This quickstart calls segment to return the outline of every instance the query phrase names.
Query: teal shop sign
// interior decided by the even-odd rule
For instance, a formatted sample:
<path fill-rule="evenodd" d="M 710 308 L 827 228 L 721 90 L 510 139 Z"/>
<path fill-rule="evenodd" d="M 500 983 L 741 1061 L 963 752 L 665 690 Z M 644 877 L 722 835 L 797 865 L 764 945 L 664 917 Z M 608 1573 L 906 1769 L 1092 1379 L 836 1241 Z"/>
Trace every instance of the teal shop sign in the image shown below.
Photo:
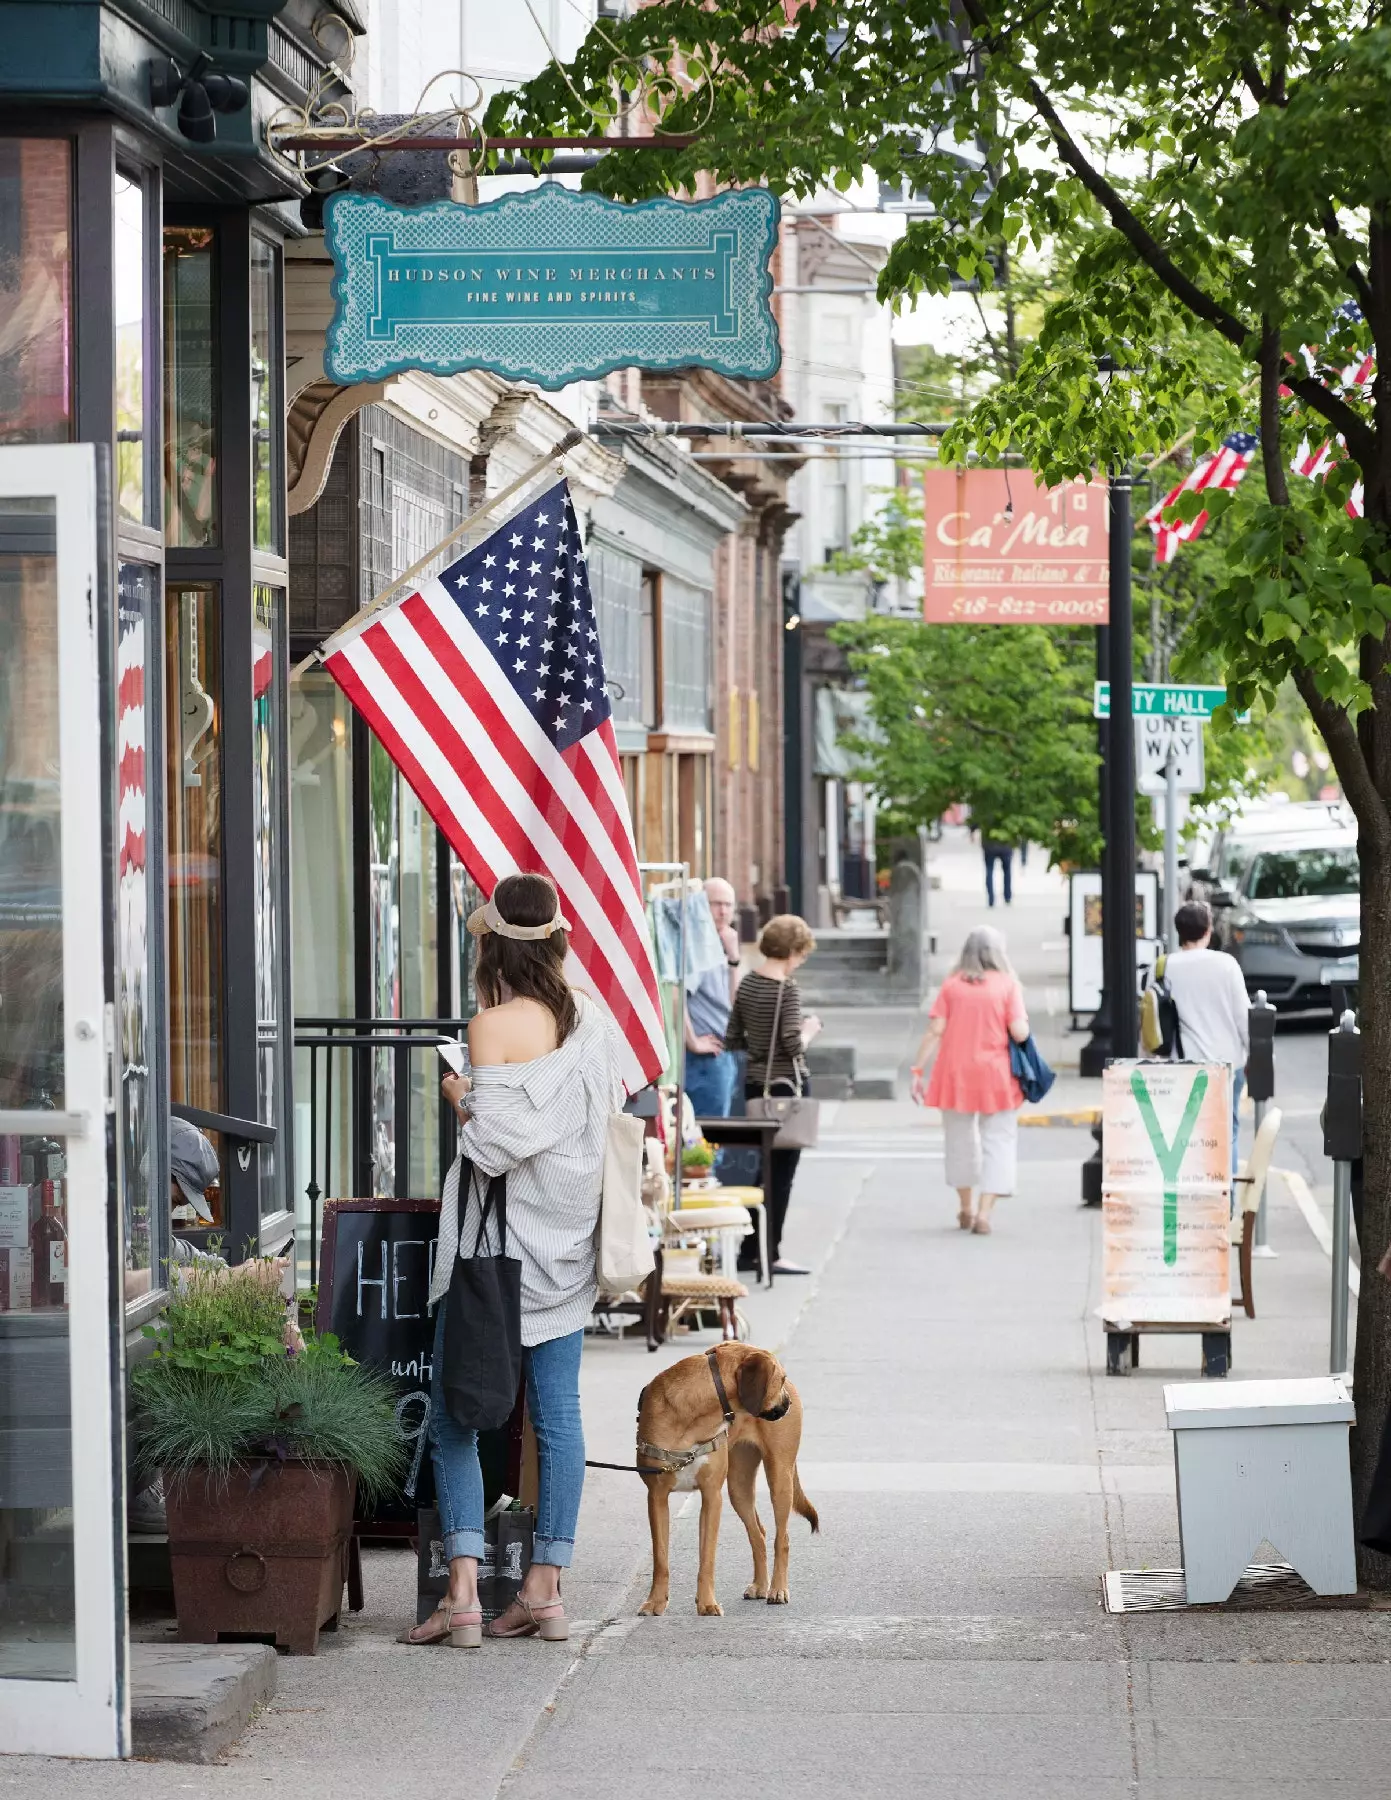
<path fill-rule="evenodd" d="M 768 265 L 777 235 L 779 201 L 763 189 L 732 191 L 699 203 L 664 199 L 629 205 L 549 184 L 476 207 L 447 202 L 406 209 L 368 195 L 340 194 L 326 207 L 326 240 L 337 270 L 324 370 L 344 385 L 414 369 L 444 374 L 479 368 L 553 389 L 626 366 L 661 368 L 698 364 L 740 377 L 767 378 L 781 362 Z"/>

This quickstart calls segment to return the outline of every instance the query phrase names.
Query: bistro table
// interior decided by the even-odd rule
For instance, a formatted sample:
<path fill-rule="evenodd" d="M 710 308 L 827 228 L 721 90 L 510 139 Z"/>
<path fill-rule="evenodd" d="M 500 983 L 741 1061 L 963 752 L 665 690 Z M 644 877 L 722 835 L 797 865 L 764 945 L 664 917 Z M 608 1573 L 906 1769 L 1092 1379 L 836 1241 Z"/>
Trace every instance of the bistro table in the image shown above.
<path fill-rule="evenodd" d="M 745 1117 L 729 1117 L 711 1118 L 699 1117 L 695 1122 L 709 1144 L 759 1149 L 761 1157 L 761 1179 L 765 1210 L 769 1202 L 771 1191 L 773 1142 L 781 1128 L 780 1121 Z M 772 1266 L 764 1268 L 760 1249 L 760 1279 L 770 1286 L 774 1283 Z"/>

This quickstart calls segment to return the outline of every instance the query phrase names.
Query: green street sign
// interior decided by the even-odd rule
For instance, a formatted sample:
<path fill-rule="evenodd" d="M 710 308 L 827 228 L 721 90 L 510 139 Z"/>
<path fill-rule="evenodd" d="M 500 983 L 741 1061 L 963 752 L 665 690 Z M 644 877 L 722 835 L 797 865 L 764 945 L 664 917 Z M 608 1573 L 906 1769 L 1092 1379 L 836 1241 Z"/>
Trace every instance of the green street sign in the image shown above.
<path fill-rule="evenodd" d="M 369 195 L 342 193 L 327 202 L 325 237 L 335 265 L 333 313 L 324 360 L 329 379 L 349 385 L 415 369 L 443 375 L 477 368 L 554 389 L 625 366 L 664 368 L 703 365 L 734 377 L 767 378 L 777 371 L 781 356 L 768 263 L 778 236 L 779 202 L 764 189 L 733 190 L 700 202 L 660 199 L 629 205 L 549 184 L 474 207 L 447 201 L 408 209 Z"/>
<path fill-rule="evenodd" d="M 1208 720 L 1226 699 L 1226 687 L 1217 685 L 1200 685 L 1184 686 L 1136 683 L 1132 689 L 1132 712 L 1134 717 L 1184 717 Z M 1109 681 L 1097 681 L 1094 686 L 1094 717 L 1104 720 L 1111 716 Z"/>

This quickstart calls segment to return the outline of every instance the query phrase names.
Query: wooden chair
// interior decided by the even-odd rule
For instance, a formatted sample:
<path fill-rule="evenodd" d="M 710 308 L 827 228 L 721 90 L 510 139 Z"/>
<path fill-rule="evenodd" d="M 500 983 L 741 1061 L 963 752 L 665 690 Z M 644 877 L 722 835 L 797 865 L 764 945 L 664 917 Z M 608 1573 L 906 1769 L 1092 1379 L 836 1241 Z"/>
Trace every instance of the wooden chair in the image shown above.
<path fill-rule="evenodd" d="M 683 1211 L 734 1206 L 745 1208 L 756 1222 L 759 1253 L 759 1272 L 764 1285 L 772 1286 L 771 1269 L 767 1243 L 767 1223 L 763 1189 L 757 1186 L 737 1185 L 717 1185 L 707 1189 L 683 1189 Z"/>
<path fill-rule="evenodd" d="M 1231 1224 L 1231 1241 L 1237 1248 L 1241 1290 L 1235 1301 L 1243 1307 L 1248 1318 L 1255 1318 L 1252 1279 L 1252 1256 L 1256 1218 L 1268 1179 L 1276 1141 L 1282 1122 L 1281 1110 L 1272 1106 L 1267 1111 L 1257 1132 L 1250 1156 L 1242 1165 L 1234 1180 L 1242 1203 Z"/>

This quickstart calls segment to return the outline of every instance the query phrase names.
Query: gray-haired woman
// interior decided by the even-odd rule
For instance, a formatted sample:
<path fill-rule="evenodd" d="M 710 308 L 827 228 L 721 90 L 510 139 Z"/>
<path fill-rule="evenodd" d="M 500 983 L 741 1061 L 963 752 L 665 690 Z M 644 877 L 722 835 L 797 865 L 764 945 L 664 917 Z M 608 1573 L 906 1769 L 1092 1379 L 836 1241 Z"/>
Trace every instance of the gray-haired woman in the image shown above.
<path fill-rule="evenodd" d="M 917 1103 L 942 1109 L 946 1180 L 959 1194 L 959 1227 L 985 1236 L 991 1232 L 990 1215 L 997 1198 L 1014 1192 L 1017 1166 L 1017 1113 L 1024 1096 L 1010 1068 L 1010 1039 L 1023 1044 L 1030 1032 L 1022 990 L 1008 959 L 1003 934 L 984 926 L 969 933 L 958 962 L 936 996 L 913 1070 L 912 1096 Z M 932 1062 L 931 1077 L 924 1086 L 924 1070 Z"/>

